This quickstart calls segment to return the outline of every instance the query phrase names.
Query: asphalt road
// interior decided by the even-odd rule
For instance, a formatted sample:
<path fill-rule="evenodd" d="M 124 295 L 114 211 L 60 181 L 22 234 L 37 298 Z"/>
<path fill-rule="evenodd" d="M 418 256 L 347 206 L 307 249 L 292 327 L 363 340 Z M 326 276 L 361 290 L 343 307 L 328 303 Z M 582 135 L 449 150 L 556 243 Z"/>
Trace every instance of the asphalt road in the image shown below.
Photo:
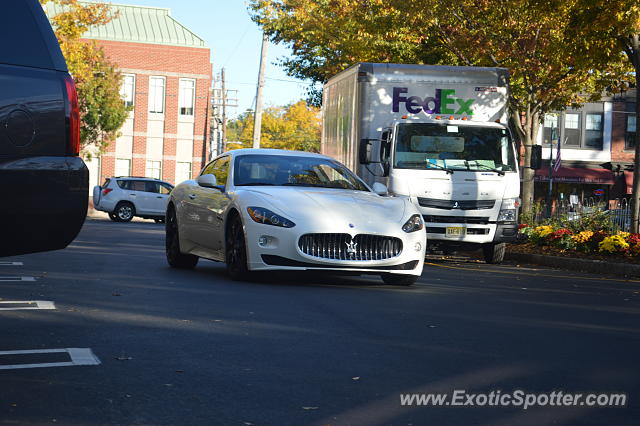
<path fill-rule="evenodd" d="M 151 222 L 122 224 L 89 219 L 77 240 L 66 250 L 0 259 L 24 265 L 0 264 L 0 297 L 4 301 L 54 301 L 56 310 L 0 310 L 0 351 L 72 348 L 89 348 L 102 363 L 96 365 L 0 370 L 0 424 L 92 424 L 357 425 L 637 425 L 640 421 L 640 282 L 513 265 L 489 266 L 470 259 L 429 260 L 419 284 L 407 289 L 386 286 L 376 277 L 338 278 L 313 274 L 291 275 L 268 274 L 251 283 L 231 282 L 220 264 L 203 260 L 194 271 L 171 270 L 164 261 L 164 228 Z M 572 407 L 400 406 L 400 394 L 462 391 L 476 393 L 525 391 L 535 393 L 557 391 L 581 393 L 627 392 L 628 406 L 621 408 Z M 68 361 L 66 353 L 0 356 L 0 365 Z"/>

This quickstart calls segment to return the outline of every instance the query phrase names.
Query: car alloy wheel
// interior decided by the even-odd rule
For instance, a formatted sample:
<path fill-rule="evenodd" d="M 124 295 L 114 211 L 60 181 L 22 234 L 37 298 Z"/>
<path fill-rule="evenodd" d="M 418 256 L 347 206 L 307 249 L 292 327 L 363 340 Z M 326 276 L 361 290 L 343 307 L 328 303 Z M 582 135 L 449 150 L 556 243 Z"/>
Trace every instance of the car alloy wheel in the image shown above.
<path fill-rule="evenodd" d="M 171 267 L 185 269 L 191 269 L 195 267 L 198 262 L 198 257 L 194 255 L 180 253 L 179 234 L 177 218 L 174 208 L 170 208 L 167 214 L 167 220 L 165 226 L 165 249 L 167 261 Z"/>
<path fill-rule="evenodd" d="M 241 220 L 237 217 L 233 218 L 227 233 L 227 245 L 226 256 L 227 270 L 232 280 L 247 280 L 249 272 L 247 265 L 247 260 L 245 238 Z"/>
<path fill-rule="evenodd" d="M 131 221 L 134 215 L 134 207 L 129 203 L 122 203 L 117 206 L 116 211 L 116 215 L 119 221 L 123 222 L 127 222 Z"/>

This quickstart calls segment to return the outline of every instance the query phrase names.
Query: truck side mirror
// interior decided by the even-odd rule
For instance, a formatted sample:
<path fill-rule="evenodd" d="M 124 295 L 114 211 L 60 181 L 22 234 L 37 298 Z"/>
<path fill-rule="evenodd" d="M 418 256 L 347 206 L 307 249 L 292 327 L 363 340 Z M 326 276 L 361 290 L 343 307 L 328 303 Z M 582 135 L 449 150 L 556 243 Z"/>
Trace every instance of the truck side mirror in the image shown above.
<path fill-rule="evenodd" d="M 540 169 L 542 165 L 542 146 L 540 145 L 533 145 L 531 148 L 530 168 L 536 170 Z"/>
<path fill-rule="evenodd" d="M 361 139 L 359 149 L 359 163 L 367 165 L 371 163 L 371 152 L 372 146 L 371 139 Z"/>

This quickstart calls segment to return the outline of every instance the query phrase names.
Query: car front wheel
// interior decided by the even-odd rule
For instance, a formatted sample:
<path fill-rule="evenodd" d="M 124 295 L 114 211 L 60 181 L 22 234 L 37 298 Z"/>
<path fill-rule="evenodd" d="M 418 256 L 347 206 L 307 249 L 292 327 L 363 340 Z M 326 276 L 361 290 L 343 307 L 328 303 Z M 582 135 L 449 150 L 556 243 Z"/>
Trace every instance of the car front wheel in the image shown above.
<path fill-rule="evenodd" d="M 179 242 L 179 232 L 177 218 L 174 208 L 170 208 L 167 213 L 167 220 L 165 224 L 165 248 L 167 261 L 172 268 L 191 269 L 197 265 L 198 261 L 198 257 L 194 255 L 181 253 Z"/>
<path fill-rule="evenodd" d="M 483 255 L 486 263 L 491 264 L 499 264 L 503 262 L 505 254 L 506 248 L 506 243 L 498 243 L 496 244 L 487 244 L 483 245 Z"/>
<path fill-rule="evenodd" d="M 236 216 L 231 219 L 226 237 L 226 257 L 227 271 L 233 281 L 240 281 L 248 279 L 249 275 L 249 271 L 247 265 L 247 259 L 245 239 L 242 223 L 239 217 Z"/>

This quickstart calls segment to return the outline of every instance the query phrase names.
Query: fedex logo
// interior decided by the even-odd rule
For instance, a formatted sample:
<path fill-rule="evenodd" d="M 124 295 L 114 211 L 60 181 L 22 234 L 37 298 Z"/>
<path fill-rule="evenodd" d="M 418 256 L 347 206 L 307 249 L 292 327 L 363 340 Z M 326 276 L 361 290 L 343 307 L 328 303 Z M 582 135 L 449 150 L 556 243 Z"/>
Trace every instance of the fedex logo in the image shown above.
<path fill-rule="evenodd" d="M 399 112 L 401 103 L 404 103 L 407 111 L 412 114 L 416 114 L 423 111 L 427 114 L 460 114 L 473 115 L 471 108 L 474 99 L 463 99 L 455 97 L 455 89 L 436 89 L 435 97 L 427 97 L 423 99 L 417 96 L 406 97 L 405 95 L 409 89 L 405 87 L 393 87 L 393 95 L 392 112 Z"/>

